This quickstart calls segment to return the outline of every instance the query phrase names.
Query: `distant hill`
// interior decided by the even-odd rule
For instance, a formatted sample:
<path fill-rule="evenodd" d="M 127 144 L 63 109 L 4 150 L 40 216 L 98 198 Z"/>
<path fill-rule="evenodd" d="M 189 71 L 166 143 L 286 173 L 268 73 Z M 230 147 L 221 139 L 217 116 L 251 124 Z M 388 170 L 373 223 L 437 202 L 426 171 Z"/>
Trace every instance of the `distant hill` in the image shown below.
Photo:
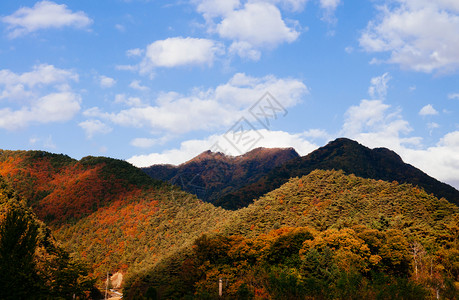
<path fill-rule="evenodd" d="M 370 149 L 352 140 L 344 138 L 339 138 L 305 156 L 293 159 L 281 165 L 274 168 L 256 182 L 247 185 L 236 191 L 230 192 L 213 203 L 227 209 L 237 209 L 246 206 L 262 195 L 279 187 L 293 177 L 306 175 L 315 169 L 330 170 L 342 170 L 347 174 L 353 174 L 365 178 L 379 179 L 387 181 L 396 181 L 400 183 L 409 183 L 422 188 L 428 193 L 432 193 L 439 198 L 443 197 L 452 203 L 459 205 L 459 191 L 454 188 L 431 177 L 411 165 L 404 163 L 400 157 L 394 152 L 385 148 Z"/>
<path fill-rule="evenodd" d="M 275 167 L 283 164 L 292 159 L 299 157 L 298 153 L 292 148 L 281 149 L 277 148 L 270 149 L 264 148 L 257 148 L 241 156 L 228 156 L 224 154 L 207 151 L 188 161 L 178 166 L 168 165 L 155 165 L 141 169 L 147 174 L 153 178 L 173 183 L 188 192 L 196 195 L 201 199 L 207 202 L 213 203 L 225 195 L 246 185 L 255 182 Z"/>

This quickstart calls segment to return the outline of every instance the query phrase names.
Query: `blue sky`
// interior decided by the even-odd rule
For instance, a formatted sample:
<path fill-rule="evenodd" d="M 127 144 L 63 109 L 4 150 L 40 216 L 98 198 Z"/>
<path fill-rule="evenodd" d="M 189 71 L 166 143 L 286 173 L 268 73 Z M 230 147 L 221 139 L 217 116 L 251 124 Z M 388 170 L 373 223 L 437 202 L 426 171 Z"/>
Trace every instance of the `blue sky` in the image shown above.
<path fill-rule="evenodd" d="M 369 147 L 387 147 L 399 153 L 405 161 L 441 180 L 459 188 L 459 2 L 452 0 L 384 0 L 362 1 L 326 0 L 212 0 L 170 1 L 141 0 L 19 1 L 0 1 L 0 135 L 2 149 L 39 149 L 80 158 L 91 154 L 124 159 L 140 167 L 158 163 L 181 163 L 208 149 L 237 155 L 256 147 L 293 147 L 303 156 L 339 136 L 350 137 Z"/>

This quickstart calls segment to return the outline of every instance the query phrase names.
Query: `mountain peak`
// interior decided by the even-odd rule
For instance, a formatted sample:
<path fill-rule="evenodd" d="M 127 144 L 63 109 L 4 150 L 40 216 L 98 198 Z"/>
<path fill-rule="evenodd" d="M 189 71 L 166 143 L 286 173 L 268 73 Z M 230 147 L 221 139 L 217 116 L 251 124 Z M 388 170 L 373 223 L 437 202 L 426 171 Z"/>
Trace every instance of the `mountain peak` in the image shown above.
<path fill-rule="evenodd" d="M 285 148 L 270 148 L 258 147 L 244 154 L 236 156 L 227 155 L 223 153 L 219 152 L 213 152 L 210 150 L 205 151 L 193 158 L 179 165 L 185 165 L 191 163 L 199 163 L 204 161 L 213 160 L 223 160 L 236 162 L 240 162 L 250 160 L 263 160 L 268 157 L 282 156 L 292 158 L 300 156 L 293 147 Z"/>
<path fill-rule="evenodd" d="M 203 200 L 212 203 L 220 197 L 249 183 L 255 182 L 273 168 L 281 165 L 289 160 L 299 157 L 298 153 L 292 148 L 264 148 L 260 147 L 238 156 L 231 156 L 218 152 L 206 151 L 186 162 L 177 166 L 154 165 L 147 168 L 143 168 L 143 171 L 154 178 L 181 184 L 183 189 L 196 195 Z"/>

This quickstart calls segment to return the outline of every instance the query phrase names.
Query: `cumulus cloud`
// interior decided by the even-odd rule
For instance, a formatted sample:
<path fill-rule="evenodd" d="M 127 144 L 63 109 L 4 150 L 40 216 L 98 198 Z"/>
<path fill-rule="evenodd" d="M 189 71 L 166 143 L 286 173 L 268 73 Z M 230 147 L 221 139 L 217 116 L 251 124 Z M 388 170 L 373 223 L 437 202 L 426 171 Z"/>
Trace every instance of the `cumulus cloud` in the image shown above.
<path fill-rule="evenodd" d="M 16 110 L 9 108 L 0 109 L 0 127 L 9 130 L 13 130 L 23 128 L 28 126 L 31 124 L 38 124 L 67 121 L 73 118 L 80 109 L 81 98 L 77 95 L 69 92 L 65 92 L 61 93 L 53 93 L 42 97 L 34 101 L 28 106 L 24 106 Z"/>
<path fill-rule="evenodd" d="M 253 60 L 259 60 L 261 56 L 261 50 L 265 48 L 274 48 L 283 43 L 290 43 L 296 40 L 301 33 L 296 29 L 300 24 L 296 21 L 290 20 L 287 22 L 283 18 L 279 7 L 291 11 L 301 11 L 304 7 L 306 0 L 277 0 L 255 1 L 248 1 L 244 3 L 238 0 L 222 1 L 224 0 L 196 0 L 197 11 L 202 14 L 206 22 L 206 27 L 209 33 L 216 34 L 221 38 L 231 41 L 228 52 L 231 55 L 237 55 L 243 58 Z"/>
<path fill-rule="evenodd" d="M 103 76 L 99 76 L 99 83 L 102 88 L 108 88 L 112 87 L 116 84 L 116 80 L 112 78 L 102 75 Z"/>
<path fill-rule="evenodd" d="M 117 94 L 115 97 L 115 103 L 123 104 L 130 107 L 141 107 L 145 106 L 145 105 L 141 99 L 137 97 L 129 97 L 124 94 Z"/>
<path fill-rule="evenodd" d="M 194 89 L 188 96 L 173 92 L 164 92 L 157 97 L 155 105 L 141 104 L 143 103 L 139 98 L 138 105 L 116 112 L 103 112 L 96 108 L 89 109 L 84 114 L 89 117 L 105 119 L 122 126 L 148 129 L 152 132 L 167 132 L 179 134 L 199 130 L 215 130 L 230 126 L 242 117 L 245 111 L 253 105 L 268 91 L 272 94 L 283 107 L 288 108 L 300 102 L 308 92 L 308 88 L 299 80 L 288 78 L 277 78 L 273 76 L 257 77 L 252 77 L 242 73 L 237 73 L 227 83 L 208 89 Z M 132 102 L 130 97 L 119 95 L 117 102 L 124 103 Z"/>
<path fill-rule="evenodd" d="M 131 157 L 128 161 L 134 165 L 140 167 L 145 167 L 154 164 L 179 164 L 184 162 L 207 150 L 217 151 L 222 152 L 228 155 L 236 156 L 242 154 L 233 145 L 228 142 L 224 135 L 213 135 L 203 139 L 188 140 L 181 143 L 179 148 L 166 150 L 159 153 L 154 153 L 146 155 L 140 155 Z M 270 131 L 262 128 L 255 133 L 262 137 L 257 143 L 252 146 L 248 151 L 258 147 L 275 148 L 282 148 L 293 147 L 301 155 L 305 155 L 316 149 L 317 145 L 308 141 L 303 133 L 293 134 L 282 131 Z M 250 136 L 254 132 L 245 132 Z"/>
<path fill-rule="evenodd" d="M 146 86 L 141 85 L 140 81 L 138 80 L 133 80 L 129 85 L 130 88 L 141 91 L 146 91 L 150 89 Z"/>
<path fill-rule="evenodd" d="M 224 54 L 224 46 L 217 42 L 209 39 L 175 37 L 156 41 L 147 46 L 144 57 L 138 68 L 141 73 L 148 73 L 159 67 L 163 67 L 168 68 L 191 65 L 203 65 L 208 66 L 212 65 L 218 55 Z"/>
<path fill-rule="evenodd" d="M 73 12 L 64 4 L 59 5 L 51 1 L 42 1 L 37 3 L 32 7 L 22 7 L 12 14 L 1 18 L 1 21 L 7 24 L 8 36 L 11 38 L 16 38 L 42 29 L 55 28 L 72 27 L 80 29 L 85 28 L 91 25 L 93 21 L 82 11 Z"/>
<path fill-rule="evenodd" d="M 451 99 L 459 100 L 459 93 L 450 93 L 449 95 L 448 93 L 448 98 Z"/>
<path fill-rule="evenodd" d="M 361 47 L 368 52 L 388 52 L 391 56 L 385 61 L 398 64 L 403 68 L 429 73 L 436 70 L 443 71 L 456 70 L 459 66 L 459 54 L 457 50 L 459 46 L 459 12 L 456 1 L 440 0 L 435 1 L 425 0 L 398 0 L 394 1 L 387 1 L 386 5 L 379 6 L 379 16 L 368 23 L 359 40 Z"/>
<path fill-rule="evenodd" d="M 18 74 L 6 69 L 0 70 L 0 87 L 2 87 L 0 95 L 0 100 L 8 103 L 4 108 L 0 110 L 0 128 L 11 130 L 27 127 L 31 124 L 36 124 L 54 122 L 60 122 L 70 120 L 80 109 L 81 96 L 71 91 L 70 84 L 72 82 L 78 81 L 78 75 L 72 71 L 57 68 L 51 65 L 42 64 L 33 67 L 32 71 Z"/>
<path fill-rule="evenodd" d="M 80 122 L 78 125 L 85 131 L 86 135 L 89 139 L 93 138 L 95 134 L 106 134 L 111 132 L 112 128 L 107 125 L 99 120 L 85 120 L 87 121 Z"/>
<path fill-rule="evenodd" d="M 230 54 L 234 55 L 238 55 L 239 57 L 248 59 L 256 61 L 260 59 L 261 57 L 261 51 L 257 49 L 254 48 L 250 43 L 243 41 L 237 41 L 239 42 L 234 42 L 230 45 L 229 52 Z"/>
<path fill-rule="evenodd" d="M 45 86 L 49 86 L 51 85 L 58 89 L 66 89 L 68 81 L 78 81 L 79 78 L 77 74 L 70 70 L 60 69 L 48 64 L 40 64 L 32 68 L 32 71 L 19 74 L 13 72 L 7 69 L 0 70 L 0 86 L 3 86 L 0 96 L 0 100 L 3 99 L 15 100 L 20 99 L 29 98 L 36 94 L 36 90 Z"/>
<path fill-rule="evenodd" d="M 425 105 L 419 112 L 419 115 L 424 116 L 433 115 L 437 115 L 438 113 L 438 112 L 431 104 L 427 104 L 429 105 Z"/>
<path fill-rule="evenodd" d="M 266 46 L 273 47 L 285 42 L 293 42 L 298 38 L 299 34 L 296 30 L 287 26 L 284 21 L 278 8 L 270 3 L 260 2 L 250 2 L 245 4 L 244 8 L 240 10 L 236 10 L 227 15 L 217 27 L 217 31 L 221 37 L 226 38 L 240 42 L 246 42 L 256 46 Z"/>

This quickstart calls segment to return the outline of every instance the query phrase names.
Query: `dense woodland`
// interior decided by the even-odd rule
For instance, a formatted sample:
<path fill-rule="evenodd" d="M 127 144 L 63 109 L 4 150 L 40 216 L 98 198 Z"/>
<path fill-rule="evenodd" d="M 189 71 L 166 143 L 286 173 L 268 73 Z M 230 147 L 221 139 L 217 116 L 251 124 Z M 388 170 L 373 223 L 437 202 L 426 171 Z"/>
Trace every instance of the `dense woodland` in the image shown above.
<path fill-rule="evenodd" d="M 0 294 L 6 290 L 15 292 L 0 298 L 64 298 L 98 298 L 96 287 L 103 288 L 106 272 L 121 272 L 127 276 L 123 292 L 126 299 L 218 299 L 218 279 L 223 278 L 223 299 L 436 299 L 457 299 L 459 286 L 459 208 L 453 204 L 410 184 L 362 178 L 343 171 L 317 170 L 292 178 L 243 209 L 229 211 L 205 202 L 173 185 L 153 179 L 140 170 L 123 161 L 97 157 L 88 157 L 78 161 L 65 156 L 38 151 L 1 151 L 0 156 L 0 255 L 1 263 Z M 33 288 L 24 289 L 22 282 Z"/>

